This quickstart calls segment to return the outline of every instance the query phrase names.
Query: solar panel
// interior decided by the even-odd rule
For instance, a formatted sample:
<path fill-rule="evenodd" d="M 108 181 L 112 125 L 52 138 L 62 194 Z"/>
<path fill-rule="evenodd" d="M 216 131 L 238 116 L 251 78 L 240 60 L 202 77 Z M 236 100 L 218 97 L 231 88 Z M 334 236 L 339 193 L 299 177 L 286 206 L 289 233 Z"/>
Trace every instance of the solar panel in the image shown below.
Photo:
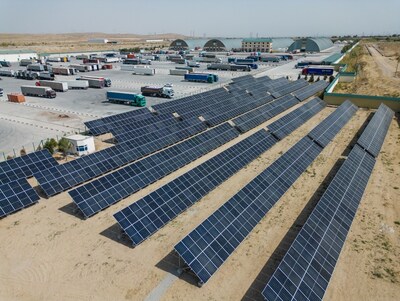
<path fill-rule="evenodd" d="M 348 158 L 337 173 L 285 255 L 283 259 L 263 290 L 262 294 L 265 299 L 270 301 L 279 300 L 322 300 L 343 246 L 372 171 L 375 163 L 375 159 L 356 144 Z"/>
<path fill-rule="evenodd" d="M 0 163 L 0 183 L 6 183 L 11 182 L 18 179 L 32 177 L 35 172 L 52 167 L 58 165 L 57 161 L 53 158 L 47 149 L 38 151 L 19 157 L 5 161 Z"/>
<path fill-rule="evenodd" d="M 128 119 L 133 120 L 133 119 L 138 120 L 150 117 L 153 115 L 147 108 L 141 108 L 143 109 L 134 110 L 127 112 L 101 118 L 96 120 L 90 121 L 84 123 L 89 130 L 91 134 L 96 135 L 107 133 L 110 129 L 109 125 L 116 121 L 120 121 Z"/>
<path fill-rule="evenodd" d="M 206 126 L 198 119 L 196 120 L 189 120 L 181 122 L 178 126 L 170 128 L 164 128 L 157 132 L 152 132 L 145 136 L 138 137 L 137 139 L 126 141 L 117 145 L 77 159 L 48 169 L 36 172 L 34 175 L 43 190 L 47 196 L 51 196 L 119 167 L 180 141 L 184 139 L 206 130 Z"/>
<path fill-rule="evenodd" d="M 0 218 L 15 212 L 28 206 L 39 201 L 39 197 L 35 190 L 31 187 L 25 178 L 23 178 L 4 184 L 0 184 Z"/>
<path fill-rule="evenodd" d="M 298 102 L 292 95 L 287 95 L 267 104 L 259 107 L 255 110 L 249 112 L 239 117 L 234 119 L 233 121 L 236 126 L 242 133 L 246 132 L 259 125 L 265 122 L 271 118 L 283 112 L 294 105 L 298 104 Z"/>
<path fill-rule="evenodd" d="M 312 130 L 308 135 L 312 139 L 324 147 L 327 145 L 340 130 L 350 119 L 354 115 L 358 108 L 353 104 L 347 100 L 335 110 L 333 114 L 331 114 L 324 120 L 323 120 L 321 124 Z"/>
<path fill-rule="evenodd" d="M 363 148 L 370 153 L 375 157 L 377 157 L 384 141 L 387 132 L 391 121 L 395 113 L 388 107 L 382 103 L 370 122 L 366 128 L 363 132 L 357 143 Z"/>
<path fill-rule="evenodd" d="M 307 121 L 313 116 L 322 110 L 326 106 L 325 102 L 318 98 L 314 98 L 314 99 L 305 104 L 274 122 L 268 125 L 268 129 L 273 133 L 276 138 L 282 139 L 294 130 Z"/>
<path fill-rule="evenodd" d="M 122 229 L 136 245 L 146 239 L 151 235 L 215 188 L 268 149 L 278 141 L 263 129 L 233 146 L 162 187 L 145 197 L 114 214 L 114 216 Z"/>
<path fill-rule="evenodd" d="M 193 161 L 214 149 L 237 137 L 238 133 L 233 127 L 228 124 L 224 124 L 210 130 L 139 161 L 87 184 L 70 191 L 69 193 L 75 203 L 85 217 L 89 217 L 107 207 L 125 198 L 139 190 Z"/>
<path fill-rule="evenodd" d="M 324 148 L 306 135 L 287 152 L 279 158 L 234 196 L 175 246 L 175 250 L 184 261 L 200 280 L 201 284 L 207 282 L 210 278 L 246 237 L 257 224 L 314 160 Z M 324 120 L 315 129 L 319 131 L 319 127 L 325 127 Z M 339 123 L 337 127 L 343 127 L 345 123 Z M 330 115 L 336 116 L 335 112 Z M 335 129 L 334 133 L 339 132 Z"/>
<path fill-rule="evenodd" d="M 295 145 L 241 190 L 175 246 L 177 253 L 204 284 L 210 278 L 265 215 L 270 209 L 305 170 L 318 155 L 322 149 L 309 138 L 305 137 Z"/>
<path fill-rule="evenodd" d="M 328 82 L 320 80 L 320 81 L 315 82 L 310 85 L 304 87 L 294 92 L 293 91 L 293 95 L 300 101 L 303 101 L 312 96 L 318 93 L 323 91 L 329 84 Z"/>

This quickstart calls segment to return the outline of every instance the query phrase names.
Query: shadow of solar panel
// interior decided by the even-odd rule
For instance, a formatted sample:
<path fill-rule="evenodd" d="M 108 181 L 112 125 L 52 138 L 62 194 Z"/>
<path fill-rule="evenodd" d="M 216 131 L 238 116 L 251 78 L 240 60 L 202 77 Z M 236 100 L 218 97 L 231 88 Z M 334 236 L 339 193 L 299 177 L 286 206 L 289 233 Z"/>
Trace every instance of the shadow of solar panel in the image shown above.
<path fill-rule="evenodd" d="M 152 193 L 118 212 L 114 216 L 124 232 L 128 235 L 132 242 L 136 245 L 143 241 L 167 223 L 211 191 L 249 163 L 255 159 L 277 142 L 277 139 L 272 136 L 265 130 L 261 130 L 247 138 L 181 176 Z M 150 211 L 145 208 L 151 208 Z"/>
<path fill-rule="evenodd" d="M 18 179 L 32 177 L 35 172 L 52 167 L 58 165 L 57 161 L 53 158 L 47 149 L 38 151 L 19 157 L 5 161 L 0 163 L 0 183 L 6 183 L 14 181 Z"/>
<path fill-rule="evenodd" d="M 337 109 L 324 120 L 315 128 L 308 134 L 309 137 L 324 147 L 329 143 L 340 130 L 351 118 L 359 108 L 347 100 L 340 105 Z"/>
<path fill-rule="evenodd" d="M 295 145 L 247 185 L 175 246 L 177 253 L 204 284 L 210 278 L 265 215 L 319 154 L 323 149 L 307 137 L 305 137 Z"/>
<path fill-rule="evenodd" d="M 228 124 L 224 124 L 155 154 L 123 168 L 94 181 L 77 188 L 69 192 L 74 202 L 84 215 L 85 217 L 89 217 L 107 207 L 125 198 L 139 190 L 193 161 L 214 149 L 235 138 L 238 136 L 238 132 Z"/>
<path fill-rule="evenodd" d="M 318 93 L 323 91 L 329 84 L 328 82 L 324 81 L 317 81 L 294 92 L 293 91 L 293 95 L 300 101 L 303 101 L 312 96 Z"/>
<path fill-rule="evenodd" d="M 314 98 L 314 99 L 305 104 L 274 122 L 268 125 L 268 129 L 273 133 L 276 138 L 282 139 L 285 137 L 295 129 L 299 127 L 319 112 L 326 106 L 325 102 L 318 98 Z"/>
<path fill-rule="evenodd" d="M 30 186 L 26 179 L 20 179 L 4 184 L 0 184 L 0 218 L 15 212 L 28 206 L 39 201 L 39 197 L 35 190 Z"/>
<path fill-rule="evenodd" d="M 356 145 L 350 153 L 348 158 L 341 167 L 316 206 L 262 292 L 263 297 L 268 301 L 281 300 L 322 300 L 343 246 L 372 171 L 375 163 L 375 159 L 357 145 Z"/>
<path fill-rule="evenodd" d="M 47 196 L 51 196 L 119 167 L 180 141 L 184 139 L 206 130 L 206 126 L 199 120 L 195 121 L 189 121 L 180 122 L 178 127 L 166 128 L 159 131 L 150 133 L 146 136 L 139 137 L 141 140 L 129 140 L 112 147 L 97 152 L 51 168 L 46 170 L 39 171 L 34 174 L 44 192 Z"/>
<path fill-rule="evenodd" d="M 385 138 L 392 119 L 395 113 L 388 107 L 382 103 L 370 122 L 369 123 L 366 128 L 357 142 L 358 144 L 376 158 L 378 156 L 383 143 Z"/>

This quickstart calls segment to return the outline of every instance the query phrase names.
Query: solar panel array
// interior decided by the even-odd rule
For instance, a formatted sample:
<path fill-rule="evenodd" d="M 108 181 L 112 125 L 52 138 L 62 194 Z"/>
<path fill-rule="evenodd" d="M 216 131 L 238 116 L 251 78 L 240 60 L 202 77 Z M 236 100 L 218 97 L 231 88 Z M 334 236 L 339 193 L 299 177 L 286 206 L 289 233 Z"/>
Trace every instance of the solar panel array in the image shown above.
<path fill-rule="evenodd" d="M 207 282 L 210 278 L 265 215 L 306 169 L 324 148 L 310 138 L 306 136 L 297 143 L 287 152 L 279 158 L 221 207 L 175 246 L 177 253 L 203 283 Z M 340 108 L 330 115 L 336 117 L 331 120 L 339 127 L 343 127 L 344 123 L 337 117 L 343 114 Z M 325 126 L 323 121 L 317 128 Z"/>
<path fill-rule="evenodd" d="M 35 203 L 40 199 L 38 195 L 35 190 L 31 187 L 25 178 L 23 178 L 4 184 L 0 184 L 0 218 L 8 215 L 14 212 L 24 208 Z"/>
<path fill-rule="evenodd" d="M 332 114 L 325 119 L 320 125 L 312 130 L 308 135 L 312 139 L 324 147 L 327 145 L 340 130 L 350 119 L 358 109 L 354 104 L 347 100 L 336 110 L 337 114 Z"/>
<path fill-rule="evenodd" d="M 293 94 L 299 101 L 303 101 L 312 96 L 320 92 L 324 91 L 324 90 L 329 84 L 328 82 L 320 80 L 320 81 L 315 82 L 310 85 L 304 87 L 294 92 L 293 93 Z"/>
<path fill-rule="evenodd" d="M 180 168 L 238 136 L 238 132 L 228 124 L 224 124 L 185 141 L 123 168 L 94 181 L 77 188 L 69 192 L 75 203 L 85 217 L 89 217 L 107 207 L 127 197 L 137 191 L 158 180 L 172 172 Z"/>
<path fill-rule="evenodd" d="M 191 120 L 190 123 L 182 122 L 177 131 L 170 128 L 163 129 L 159 134 L 151 133 L 147 136 L 143 137 L 139 137 L 141 140 L 126 141 L 117 145 L 86 156 L 77 159 L 45 170 L 39 171 L 34 174 L 44 192 L 48 197 L 72 187 L 133 161 L 194 135 L 206 129 L 206 127 L 199 119 Z M 153 137 L 157 137 L 154 141 Z"/>
<path fill-rule="evenodd" d="M 112 128 L 123 123 L 131 122 L 148 118 L 154 115 L 146 108 L 141 108 L 143 109 L 134 110 L 127 112 L 106 117 L 90 121 L 84 123 L 89 130 L 91 134 L 96 135 L 107 133 Z"/>
<path fill-rule="evenodd" d="M 269 125 L 268 124 L 268 128 L 277 138 L 281 139 L 286 136 L 290 133 L 308 120 L 317 113 L 321 111 L 327 104 L 319 98 L 314 98 L 314 99 L 305 104 L 274 122 Z"/>
<path fill-rule="evenodd" d="M 146 239 L 151 235 L 219 185 L 268 149 L 277 142 L 277 139 L 264 130 L 260 131 L 240 142 L 162 187 L 145 197 L 116 213 L 114 216 L 122 229 L 136 245 Z"/>
<path fill-rule="evenodd" d="M 386 136 L 393 113 L 387 106 L 381 105 L 332 181 L 314 209 L 262 292 L 265 299 L 270 301 L 279 300 L 322 300 L 347 236 L 375 164 L 375 154 L 379 154 L 381 147 Z M 365 142 L 374 146 L 374 153 L 359 146 Z"/>
<path fill-rule="evenodd" d="M 38 151 L 19 157 L 5 161 L 0 163 L 0 183 L 6 183 L 11 182 L 18 179 L 32 177 L 35 172 L 52 167 L 58 165 L 57 161 L 53 158 L 47 149 Z"/>
<path fill-rule="evenodd" d="M 384 141 L 385 137 L 391 121 L 395 113 L 388 107 L 382 103 L 379 108 L 359 139 L 357 143 L 363 148 L 370 153 L 375 157 L 377 157 Z"/>
<path fill-rule="evenodd" d="M 181 176 L 152 193 L 118 212 L 114 216 L 124 232 L 128 235 L 134 244 L 138 244 L 147 238 L 167 223 L 211 191 L 275 144 L 278 140 L 268 132 L 263 129 L 254 134 Z M 301 114 L 297 114 L 292 117 L 305 122 L 306 117 Z M 320 110 L 313 110 L 311 114 L 306 115 L 310 118 Z M 294 123 L 299 126 L 302 122 Z M 307 104 L 302 107 L 309 108 Z M 185 187 L 182 189 L 177 189 L 177 187 Z M 293 131 L 296 127 L 290 127 Z M 300 112 L 300 107 L 296 111 Z M 286 116 L 280 119 L 285 119 Z"/>
<path fill-rule="evenodd" d="M 234 119 L 233 120 L 235 125 L 242 133 L 246 132 L 259 125 L 265 122 L 271 118 L 283 112 L 294 105 L 298 104 L 298 101 L 294 97 L 290 95 L 285 96 L 258 108 Z"/>

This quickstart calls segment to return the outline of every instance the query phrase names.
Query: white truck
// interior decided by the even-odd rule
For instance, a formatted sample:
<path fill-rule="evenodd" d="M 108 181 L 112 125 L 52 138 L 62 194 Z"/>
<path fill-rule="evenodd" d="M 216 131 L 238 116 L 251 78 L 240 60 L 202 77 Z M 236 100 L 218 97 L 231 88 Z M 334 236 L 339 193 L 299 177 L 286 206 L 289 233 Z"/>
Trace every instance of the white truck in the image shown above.
<path fill-rule="evenodd" d="M 76 89 L 85 89 L 85 90 L 89 88 L 89 82 L 86 80 L 78 80 L 72 81 L 73 80 L 69 81 L 64 81 L 67 85 L 69 90 Z"/>
<path fill-rule="evenodd" d="M 92 68 L 90 66 L 86 65 L 77 64 L 73 64 L 68 67 L 70 67 L 75 69 L 79 71 L 80 72 L 87 72 L 92 71 Z"/>
<path fill-rule="evenodd" d="M 196 67 L 196 68 L 200 67 L 200 63 L 195 61 L 194 61 L 190 60 L 192 61 L 187 61 L 187 66 L 192 67 Z"/>
<path fill-rule="evenodd" d="M 5 70 L 0 70 L 0 76 L 14 77 L 15 75 L 15 71 L 10 69 L 3 69 Z"/>
<path fill-rule="evenodd" d="M 159 97 L 166 98 L 172 98 L 174 95 L 174 91 L 171 85 L 163 85 L 165 86 L 157 87 L 147 86 L 141 87 L 141 91 L 142 95 L 147 96 Z"/>
<path fill-rule="evenodd" d="M 120 58 L 116 57 L 107 57 L 104 59 L 104 63 L 115 63 L 120 62 Z"/>
<path fill-rule="evenodd" d="M 79 80 L 84 80 L 89 82 L 89 87 L 100 88 L 107 87 L 111 87 L 111 81 L 109 78 L 90 76 L 82 76 L 79 78 L 76 79 Z"/>
<path fill-rule="evenodd" d="M 64 92 L 68 91 L 68 85 L 66 82 L 54 81 L 41 80 L 36 83 L 37 86 L 51 87 L 54 91 L 60 92 Z"/>
<path fill-rule="evenodd" d="M 49 98 L 55 98 L 56 96 L 56 92 L 52 89 L 50 87 L 30 86 L 21 86 L 21 91 L 24 96 L 35 96 Z"/>
<path fill-rule="evenodd" d="M 155 69 L 150 68 L 146 67 L 135 67 L 137 68 L 133 68 L 132 72 L 134 72 L 131 74 L 138 75 L 154 75 L 155 73 Z"/>
<path fill-rule="evenodd" d="M 177 75 L 182 76 L 189 73 L 189 70 L 175 69 L 170 69 L 170 75 Z"/>
<path fill-rule="evenodd" d="M 40 72 L 47 71 L 44 65 L 40 64 L 31 64 L 27 66 L 27 70 L 29 71 L 33 71 Z"/>

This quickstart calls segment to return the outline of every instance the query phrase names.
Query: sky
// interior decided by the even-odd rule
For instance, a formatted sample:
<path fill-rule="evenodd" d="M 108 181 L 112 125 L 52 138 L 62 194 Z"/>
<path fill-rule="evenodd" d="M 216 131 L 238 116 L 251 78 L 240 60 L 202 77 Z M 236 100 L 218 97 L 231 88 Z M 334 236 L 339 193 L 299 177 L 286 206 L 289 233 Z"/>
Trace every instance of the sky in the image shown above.
<path fill-rule="evenodd" d="M 90 32 L 148 34 L 174 33 L 199 37 L 270 37 L 352 35 L 391 34 L 400 34 L 400 0 L 385 0 L 381 1 L 363 0 L 288 0 L 282 1 L 252 0 L 106 0 L 1 0 L 0 33 L 77 33 Z"/>

